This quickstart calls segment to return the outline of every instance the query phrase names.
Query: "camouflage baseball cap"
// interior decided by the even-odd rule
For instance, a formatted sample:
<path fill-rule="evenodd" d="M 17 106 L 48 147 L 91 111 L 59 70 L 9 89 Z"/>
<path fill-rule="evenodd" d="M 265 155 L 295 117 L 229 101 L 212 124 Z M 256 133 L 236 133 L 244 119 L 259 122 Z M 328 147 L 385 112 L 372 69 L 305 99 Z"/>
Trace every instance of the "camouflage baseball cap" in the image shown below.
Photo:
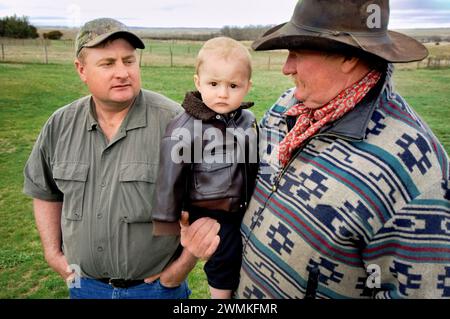
<path fill-rule="evenodd" d="M 78 56 L 82 48 L 87 47 L 95 47 L 109 38 L 114 35 L 125 38 L 127 40 L 136 48 L 144 49 L 145 46 L 142 40 L 135 34 L 130 31 L 127 26 L 120 22 L 110 18 L 101 18 L 92 20 L 84 24 L 80 29 L 77 35 L 75 43 L 76 56 Z"/>

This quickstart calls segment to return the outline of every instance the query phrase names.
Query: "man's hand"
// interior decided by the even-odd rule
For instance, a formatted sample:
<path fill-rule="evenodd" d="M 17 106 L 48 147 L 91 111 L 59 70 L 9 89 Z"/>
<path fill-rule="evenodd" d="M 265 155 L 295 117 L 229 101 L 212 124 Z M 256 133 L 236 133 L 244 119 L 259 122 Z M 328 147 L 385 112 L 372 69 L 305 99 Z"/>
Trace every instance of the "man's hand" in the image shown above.
<path fill-rule="evenodd" d="M 150 276 L 144 280 L 147 283 L 151 283 L 159 278 L 161 285 L 168 288 L 178 287 L 187 277 L 190 271 L 194 268 L 198 258 L 207 259 L 215 252 L 220 241 L 218 234 L 221 225 L 213 219 L 209 218 L 201 218 L 189 226 L 189 216 L 187 212 L 182 212 L 180 223 L 181 229 L 180 233 L 181 237 L 181 243 L 184 248 L 179 258 L 174 261 L 164 269 L 161 273 Z"/>
<path fill-rule="evenodd" d="M 181 229 L 180 233 L 181 237 L 180 241 L 183 247 L 189 251 L 194 256 L 206 260 L 213 255 L 219 245 L 220 239 L 218 235 L 220 225 L 216 220 L 206 217 L 198 219 L 191 225 L 189 225 L 189 216 L 188 212 L 183 211 L 181 216 L 180 225 Z"/>
<path fill-rule="evenodd" d="M 159 278 L 161 285 L 168 288 L 172 288 L 180 286 L 182 282 L 186 279 L 189 273 L 195 266 L 198 259 L 185 249 L 183 249 L 181 255 L 174 261 L 170 264 L 160 273 L 149 277 L 144 280 L 147 283 L 151 283 Z"/>
<path fill-rule="evenodd" d="M 73 279 L 76 275 L 69 269 L 67 260 L 61 249 L 61 224 L 62 202 L 50 202 L 34 198 L 33 202 L 35 218 L 37 227 L 41 240 L 44 251 L 45 258 L 50 267 L 58 273 L 61 277 L 67 281 Z"/>

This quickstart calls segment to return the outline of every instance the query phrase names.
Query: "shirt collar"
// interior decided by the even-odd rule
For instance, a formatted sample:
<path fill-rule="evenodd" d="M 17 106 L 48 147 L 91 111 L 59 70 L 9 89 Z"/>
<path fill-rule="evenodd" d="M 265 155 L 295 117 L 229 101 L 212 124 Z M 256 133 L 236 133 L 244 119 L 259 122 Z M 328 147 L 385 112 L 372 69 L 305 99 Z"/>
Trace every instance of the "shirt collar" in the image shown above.
<path fill-rule="evenodd" d="M 87 127 L 88 131 L 92 131 L 93 130 L 98 126 L 98 122 L 96 118 L 95 119 L 94 104 L 92 97 L 90 97 L 89 102 L 87 118 L 87 123 L 88 123 Z"/>
<path fill-rule="evenodd" d="M 147 108 L 145 107 L 146 103 L 144 96 L 141 90 L 137 96 L 128 114 L 124 121 L 125 121 L 124 126 L 126 131 L 139 128 L 146 127 L 147 125 Z"/>
<path fill-rule="evenodd" d="M 143 106 L 145 106 L 145 99 L 141 90 L 135 100 L 124 120 L 123 126 L 126 131 L 147 126 L 147 108 Z M 89 100 L 89 111 L 87 115 L 87 121 L 88 125 L 87 127 L 88 131 L 94 130 L 98 125 L 98 121 L 95 116 L 94 107 L 94 103 L 92 97 Z"/>

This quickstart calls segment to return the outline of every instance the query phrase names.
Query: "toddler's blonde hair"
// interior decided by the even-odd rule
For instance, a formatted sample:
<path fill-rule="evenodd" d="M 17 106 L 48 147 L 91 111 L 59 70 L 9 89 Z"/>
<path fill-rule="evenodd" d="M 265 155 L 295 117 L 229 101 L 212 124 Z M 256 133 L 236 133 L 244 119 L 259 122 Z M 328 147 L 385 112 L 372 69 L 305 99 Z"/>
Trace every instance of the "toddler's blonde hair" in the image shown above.
<path fill-rule="evenodd" d="M 227 37 L 217 37 L 206 41 L 200 50 L 197 56 L 195 67 L 196 67 L 195 71 L 197 76 L 205 58 L 208 54 L 216 54 L 221 57 L 225 59 L 235 58 L 242 59 L 247 66 L 248 74 L 248 78 L 251 79 L 252 73 L 252 65 L 251 56 L 249 50 L 241 43 L 231 38 Z"/>

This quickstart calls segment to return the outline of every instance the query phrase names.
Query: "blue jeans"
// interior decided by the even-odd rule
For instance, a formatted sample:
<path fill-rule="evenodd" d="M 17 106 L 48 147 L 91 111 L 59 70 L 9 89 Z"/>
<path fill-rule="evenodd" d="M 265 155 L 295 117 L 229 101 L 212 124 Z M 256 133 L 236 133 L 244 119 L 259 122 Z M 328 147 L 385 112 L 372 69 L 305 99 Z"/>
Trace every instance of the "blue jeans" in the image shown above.
<path fill-rule="evenodd" d="M 80 278 L 80 288 L 69 288 L 70 299 L 187 299 L 191 293 L 185 280 L 179 287 L 173 288 L 168 288 L 161 285 L 159 279 L 151 283 L 145 283 L 128 288 L 115 288 L 110 285 L 94 279 L 86 278 Z"/>

